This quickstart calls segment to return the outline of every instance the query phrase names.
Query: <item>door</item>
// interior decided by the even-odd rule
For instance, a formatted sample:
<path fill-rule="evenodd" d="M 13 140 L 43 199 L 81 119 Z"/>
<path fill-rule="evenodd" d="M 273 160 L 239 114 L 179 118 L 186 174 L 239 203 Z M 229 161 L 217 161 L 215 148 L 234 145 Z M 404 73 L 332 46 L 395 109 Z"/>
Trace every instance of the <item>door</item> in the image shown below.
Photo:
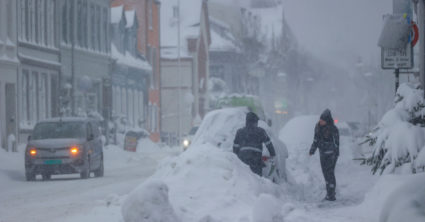
<path fill-rule="evenodd" d="M 16 107 L 16 99 L 15 84 L 13 83 L 6 83 L 5 92 L 6 98 L 5 103 L 6 101 L 6 139 L 9 135 L 13 135 L 16 136 L 16 112 L 17 114 Z"/>

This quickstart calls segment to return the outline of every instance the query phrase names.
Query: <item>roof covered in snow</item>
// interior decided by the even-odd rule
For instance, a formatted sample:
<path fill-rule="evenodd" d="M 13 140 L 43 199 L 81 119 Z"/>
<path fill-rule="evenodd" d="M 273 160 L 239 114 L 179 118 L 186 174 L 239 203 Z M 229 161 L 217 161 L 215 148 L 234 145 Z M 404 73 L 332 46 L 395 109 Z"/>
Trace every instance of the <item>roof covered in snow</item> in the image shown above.
<path fill-rule="evenodd" d="M 148 62 L 138 58 L 134 57 L 129 53 L 126 50 L 125 54 L 120 53 L 114 44 L 111 44 L 111 55 L 113 59 L 117 60 L 117 63 L 120 64 L 136 68 L 146 70 L 152 70 L 152 68 L 150 64 Z"/>
<path fill-rule="evenodd" d="M 123 9 L 124 9 L 123 5 L 119 5 L 121 6 L 113 7 L 111 9 L 111 24 L 116 24 L 120 22 L 122 18 Z"/>
<path fill-rule="evenodd" d="M 178 53 L 177 47 L 178 43 L 178 15 L 177 0 L 162 0 L 161 3 L 161 49 L 161 56 L 167 58 L 176 58 Z M 198 37 L 200 32 L 199 27 L 201 15 L 202 0 L 180 0 L 180 14 L 181 20 L 180 31 L 181 57 L 191 57 L 187 49 L 187 38 L 194 37 Z"/>
<path fill-rule="evenodd" d="M 125 15 L 127 23 L 126 24 L 126 28 L 128 28 L 133 27 L 136 15 L 136 14 L 135 10 L 127 10 L 129 11 L 125 11 Z"/>

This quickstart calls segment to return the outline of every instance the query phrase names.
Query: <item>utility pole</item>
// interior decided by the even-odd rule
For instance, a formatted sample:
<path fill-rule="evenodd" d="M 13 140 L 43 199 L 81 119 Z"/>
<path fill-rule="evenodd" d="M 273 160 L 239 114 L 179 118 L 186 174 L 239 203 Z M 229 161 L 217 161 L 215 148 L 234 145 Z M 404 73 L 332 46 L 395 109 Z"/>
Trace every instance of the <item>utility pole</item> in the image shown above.
<path fill-rule="evenodd" d="M 75 35 L 74 37 L 75 30 L 74 23 L 75 25 L 74 19 L 75 21 L 75 1 L 73 0 L 71 2 L 71 27 L 71 85 L 72 83 L 71 92 L 71 115 L 74 116 L 75 116 L 75 75 L 74 60 L 75 42 Z"/>
<path fill-rule="evenodd" d="M 180 5 L 180 0 L 178 0 L 177 4 L 178 10 L 178 25 L 177 29 L 178 39 L 177 37 L 178 42 L 177 46 L 178 54 L 178 72 L 177 70 L 178 76 L 178 101 L 177 99 L 178 105 L 178 142 L 180 146 L 181 140 L 181 89 L 182 85 L 181 72 L 181 53 L 180 55 L 181 48 L 180 50 L 181 44 L 181 39 L 180 41 L 181 36 L 181 32 L 180 28 L 181 24 Z"/>
<path fill-rule="evenodd" d="M 417 5 L 418 29 L 419 27 L 419 60 L 420 78 L 422 86 L 424 90 L 424 99 L 425 97 L 425 4 L 424 0 L 418 0 Z"/>

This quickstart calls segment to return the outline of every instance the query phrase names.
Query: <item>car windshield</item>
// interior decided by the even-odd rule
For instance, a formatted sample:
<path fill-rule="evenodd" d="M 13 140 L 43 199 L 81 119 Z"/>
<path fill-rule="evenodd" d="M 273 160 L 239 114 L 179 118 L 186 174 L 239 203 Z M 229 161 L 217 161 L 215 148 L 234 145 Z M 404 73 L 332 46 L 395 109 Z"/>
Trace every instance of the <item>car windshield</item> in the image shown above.
<path fill-rule="evenodd" d="M 84 123 L 82 122 L 48 122 L 44 123 L 40 123 L 36 125 L 33 134 L 33 139 L 49 139 L 70 138 L 82 138 L 86 135 L 85 132 Z"/>

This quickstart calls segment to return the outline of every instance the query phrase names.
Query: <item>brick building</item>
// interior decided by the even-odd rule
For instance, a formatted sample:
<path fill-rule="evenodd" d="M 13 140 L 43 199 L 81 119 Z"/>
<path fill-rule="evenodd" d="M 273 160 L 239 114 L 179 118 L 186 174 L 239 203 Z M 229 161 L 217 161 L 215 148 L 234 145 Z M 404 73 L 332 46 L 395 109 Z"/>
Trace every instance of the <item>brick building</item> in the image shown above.
<path fill-rule="evenodd" d="M 160 26 L 159 22 L 160 10 L 160 2 L 157 0 L 113 0 L 111 3 L 111 7 L 115 7 L 120 5 L 124 5 L 126 9 L 134 9 L 136 12 L 138 23 L 138 29 L 137 46 L 138 50 L 147 60 L 152 67 L 152 77 L 150 83 L 149 91 L 148 120 L 146 121 L 146 125 L 151 134 L 151 139 L 156 142 L 160 140 L 160 71 Z"/>

